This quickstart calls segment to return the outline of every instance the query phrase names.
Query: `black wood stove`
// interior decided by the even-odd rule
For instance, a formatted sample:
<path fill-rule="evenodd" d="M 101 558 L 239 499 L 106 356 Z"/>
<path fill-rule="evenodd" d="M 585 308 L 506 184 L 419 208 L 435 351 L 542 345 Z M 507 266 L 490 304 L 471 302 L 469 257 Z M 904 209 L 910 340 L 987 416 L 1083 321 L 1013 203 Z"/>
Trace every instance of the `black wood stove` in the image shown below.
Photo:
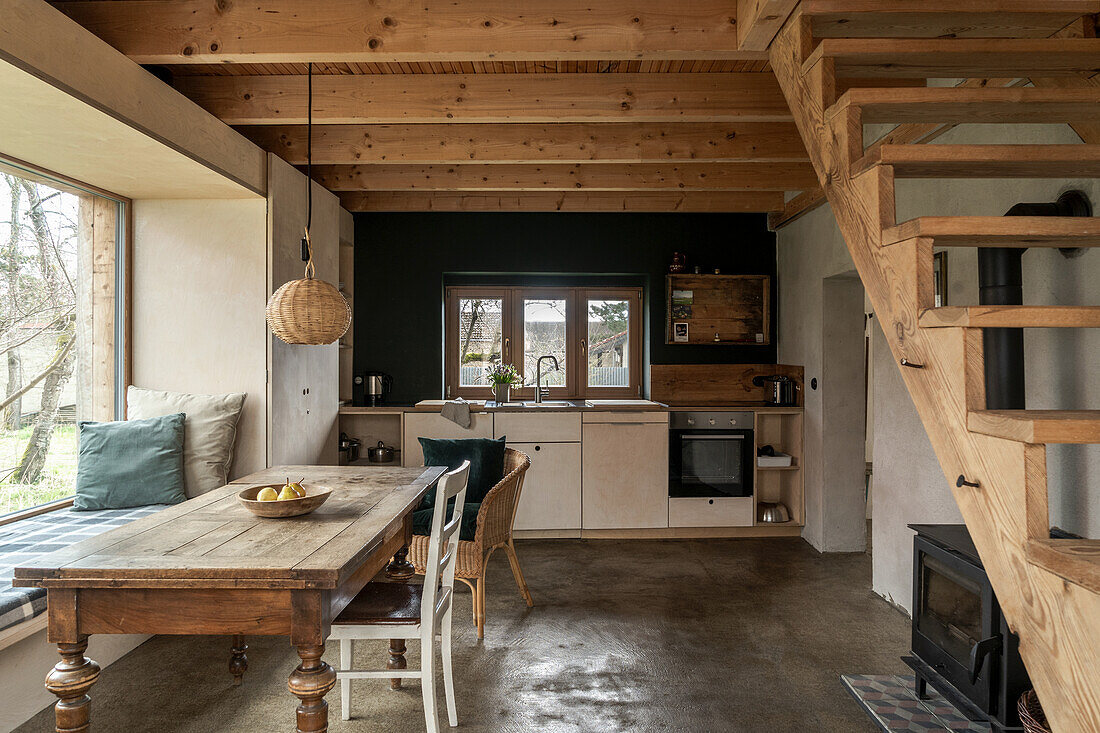
<path fill-rule="evenodd" d="M 995 731 L 1023 731 L 1016 709 L 1016 701 L 1031 685 L 1018 650 L 1018 639 L 1009 629 L 974 545 L 965 525 L 932 525 L 916 524 L 909 527 L 917 532 L 914 541 L 914 581 L 912 639 L 912 656 L 903 658 L 915 671 L 917 695 L 924 699 L 929 684 L 971 719 L 989 722 Z"/>

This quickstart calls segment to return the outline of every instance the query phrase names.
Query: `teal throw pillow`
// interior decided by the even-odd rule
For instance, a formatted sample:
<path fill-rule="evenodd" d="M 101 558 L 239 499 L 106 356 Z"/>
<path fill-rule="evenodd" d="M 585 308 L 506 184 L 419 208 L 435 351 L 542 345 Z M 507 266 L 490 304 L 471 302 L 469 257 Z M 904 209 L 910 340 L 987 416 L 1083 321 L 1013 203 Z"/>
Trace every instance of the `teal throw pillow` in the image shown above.
<path fill-rule="evenodd" d="M 183 458 L 185 413 L 178 413 L 154 418 L 114 422 L 80 422 L 79 427 L 79 452 L 74 510 L 118 509 L 157 504 L 175 504 L 185 500 Z"/>
<path fill-rule="evenodd" d="M 484 438 L 468 439 L 433 439 L 420 437 L 419 441 L 423 450 L 425 466 L 445 466 L 449 469 L 457 469 L 465 459 L 471 462 L 466 499 L 466 504 L 480 504 L 489 491 L 503 478 L 504 457 L 506 446 L 504 436 L 497 440 Z M 434 508 L 435 487 L 428 492 L 418 509 Z"/>

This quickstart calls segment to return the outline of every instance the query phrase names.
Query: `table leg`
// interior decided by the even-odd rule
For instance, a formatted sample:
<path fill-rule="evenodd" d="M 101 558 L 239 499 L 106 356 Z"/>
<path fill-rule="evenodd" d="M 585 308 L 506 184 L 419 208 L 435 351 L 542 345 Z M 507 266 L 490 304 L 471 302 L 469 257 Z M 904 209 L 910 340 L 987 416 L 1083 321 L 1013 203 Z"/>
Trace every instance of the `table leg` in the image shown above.
<path fill-rule="evenodd" d="M 91 699 L 87 694 L 98 678 L 100 668 L 98 664 L 84 656 L 88 643 L 86 636 L 76 643 L 58 643 L 58 650 L 62 658 L 47 676 L 45 687 L 60 700 L 55 704 L 55 718 L 57 733 L 82 733 L 90 729 L 90 709 Z"/>
<path fill-rule="evenodd" d="M 324 733 L 328 731 L 328 704 L 323 697 L 334 687 L 336 680 L 336 671 L 321 659 L 324 651 L 324 644 L 317 645 L 300 645 L 296 648 L 302 663 L 291 673 L 288 683 L 289 691 L 301 700 L 296 710 L 297 720 L 297 733 Z"/>
<path fill-rule="evenodd" d="M 231 658 L 229 662 L 229 670 L 234 678 L 233 685 L 238 686 L 242 683 L 244 673 L 248 670 L 248 661 L 247 654 L 248 646 L 243 635 L 234 635 L 231 650 Z"/>
<path fill-rule="evenodd" d="M 395 581 L 402 581 L 406 582 L 411 579 L 415 573 L 415 569 L 412 563 L 408 561 L 408 557 L 409 549 L 407 545 L 403 545 L 395 554 L 386 568 L 386 577 Z"/>
<path fill-rule="evenodd" d="M 404 655 L 407 650 L 406 639 L 390 639 L 389 658 L 386 665 L 386 669 L 391 670 L 402 670 L 407 669 L 407 661 Z M 391 690 L 397 690 L 401 688 L 402 678 L 390 678 Z"/>

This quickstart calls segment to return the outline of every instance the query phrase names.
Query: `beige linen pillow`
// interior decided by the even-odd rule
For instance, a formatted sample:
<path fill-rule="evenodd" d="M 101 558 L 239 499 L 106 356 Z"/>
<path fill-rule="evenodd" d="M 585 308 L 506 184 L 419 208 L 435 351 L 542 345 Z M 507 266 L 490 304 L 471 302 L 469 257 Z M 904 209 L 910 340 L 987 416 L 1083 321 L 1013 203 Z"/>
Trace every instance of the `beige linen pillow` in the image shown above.
<path fill-rule="evenodd" d="M 143 389 L 131 386 L 127 390 L 127 419 L 144 419 L 179 413 L 185 413 L 184 440 L 184 485 L 186 496 L 192 498 L 225 485 L 232 465 L 236 428 L 246 395 L 242 393 L 213 395 L 191 394 Z"/>

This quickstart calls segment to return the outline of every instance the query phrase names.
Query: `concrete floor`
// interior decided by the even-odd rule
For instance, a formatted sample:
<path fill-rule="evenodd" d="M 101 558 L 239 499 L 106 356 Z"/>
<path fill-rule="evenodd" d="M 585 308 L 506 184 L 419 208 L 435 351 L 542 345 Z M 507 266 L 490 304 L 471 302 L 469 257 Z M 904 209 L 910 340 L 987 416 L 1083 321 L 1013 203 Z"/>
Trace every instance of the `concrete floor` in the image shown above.
<path fill-rule="evenodd" d="M 457 597 L 454 648 L 460 730 L 470 733 L 509 731 L 816 731 L 875 731 L 874 727 L 840 686 L 841 673 L 905 673 L 898 656 L 908 651 L 909 620 L 870 592 L 870 560 L 867 554 L 819 555 L 800 540 L 599 541 L 519 541 L 518 552 L 537 606 L 528 611 L 516 590 L 505 558 L 494 556 L 490 568 L 486 638 L 480 645 L 469 622 L 470 598 L 463 586 Z M 298 658 L 285 638 L 250 638 L 250 668 L 241 687 L 233 688 L 226 668 L 230 640 L 216 637 L 155 637 L 107 669 L 93 689 L 93 730 L 171 733 L 293 730 L 295 701 L 285 683 Z M 340 721 L 340 686 L 328 695 L 332 731 L 424 731 L 419 683 L 411 679 L 402 691 L 390 692 L 386 682 L 353 682 L 352 721 Z M 358 664 L 381 665 L 385 659 L 385 642 L 359 642 Z M 52 708 L 17 729 L 21 733 L 54 731 Z M 410 642 L 409 666 L 419 665 L 418 644 Z M 332 644 L 325 658 L 335 666 L 337 648 Z"/>

